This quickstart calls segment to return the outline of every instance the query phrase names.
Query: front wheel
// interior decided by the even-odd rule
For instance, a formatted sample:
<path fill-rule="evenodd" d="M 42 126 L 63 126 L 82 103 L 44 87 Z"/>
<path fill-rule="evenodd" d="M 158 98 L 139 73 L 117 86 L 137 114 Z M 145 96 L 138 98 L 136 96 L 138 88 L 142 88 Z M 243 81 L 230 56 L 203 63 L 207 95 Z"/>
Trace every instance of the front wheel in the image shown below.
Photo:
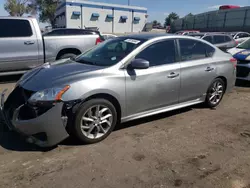
<path fill-rule="evenodd" d="M 86 144 L 93 144 L 105 139 L 112 131 L 114 128 L 117 122 L 117 113 L 115 108 L 113 104 L 110 102 L 104 99 L 92 99 L 82 104 L 76 116 L 74 127 L 74 132 L 77 138 L 81 141 Z"/>
<path fill-rule="evenodd" d="M 216 78 L 212 83 L 208 89 L 207 92 L 206 100 L 205 102 L 208 107 L 213 108 L 217 106 L 218 106 L 222 99 L 225 92 L 225 83 L 222 79 L 218 78 Z"/>

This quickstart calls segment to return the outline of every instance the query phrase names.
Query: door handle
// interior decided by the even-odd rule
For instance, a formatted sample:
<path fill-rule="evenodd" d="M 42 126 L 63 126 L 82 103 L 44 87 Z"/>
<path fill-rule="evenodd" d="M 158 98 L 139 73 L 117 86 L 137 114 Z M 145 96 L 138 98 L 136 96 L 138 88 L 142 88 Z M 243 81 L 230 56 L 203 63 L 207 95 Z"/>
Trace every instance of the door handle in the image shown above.
<path fill-rule="evenodd" d="M 34 41 L 25 41 L 24 44 L 27 45 L 31 45 L 35 43 Z"/>
<path fill-rule="evenodd" d="M 171 72 L 168 76 L 168 78 L 174 78 L 179 76 L 179 73 Z"/>
<path fill-rule="evenodd" d="M 215 70 L 214 69 L 213 67 L 212 67 L 208 67 L 204 70 L 208 72 Z"/>

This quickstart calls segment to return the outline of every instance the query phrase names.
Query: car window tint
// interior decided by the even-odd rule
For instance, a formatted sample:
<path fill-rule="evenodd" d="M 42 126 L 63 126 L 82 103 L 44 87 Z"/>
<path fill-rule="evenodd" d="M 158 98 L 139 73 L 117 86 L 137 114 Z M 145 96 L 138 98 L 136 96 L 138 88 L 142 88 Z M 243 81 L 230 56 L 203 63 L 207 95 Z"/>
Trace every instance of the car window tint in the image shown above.
<path fill-rule="evenodd" d="M 214 44 L 218 44 L 223 43 L 225 42 L 225 38 L 224 35 L 215 35 L 214 38 Z"/>
<path fill-rule="evenodd" d="M 225 36 L 225 42 L 229 42 L 233 40 L 228 36 Z"/>
<path fill-rule="evenodd" d="M 207 57 L 211 57 L 213 54 L 215 50 L 214 48 L 209 45 L 199 41 L 188 39 L 179 39 L 180 50 L 181 56 L 181 61 L 185 61 L 202 59 Z"/>
<path fill-rule="evenodd" d="M 207 41 L 209 41 L 207 42 L 213 43 L 212 38 L 211 36 L 206 36 L 202 39 Z"/>
<path fill-rule="evenodd" d="M 176 58 L 175 53 L 176 55 L 175 49 L 175 45 L 174 40 L 168 40 L 159 42 L 156 43 L 151 45 L 138 54 L 135 58 L 145 59 L 145 60 L 149 61 L 151 67 L 152 66 L 157 66 L 171 63 L 175 62 Z"/>
<path fill-rule="evenodd" d="M 32 35 L 32 30 L 30 24 L 28 20 L 23 20 L 5 19 L 0 19 L 0 25 L 2 26 L 0 30 L 0 37 L 28 37 Z"/>

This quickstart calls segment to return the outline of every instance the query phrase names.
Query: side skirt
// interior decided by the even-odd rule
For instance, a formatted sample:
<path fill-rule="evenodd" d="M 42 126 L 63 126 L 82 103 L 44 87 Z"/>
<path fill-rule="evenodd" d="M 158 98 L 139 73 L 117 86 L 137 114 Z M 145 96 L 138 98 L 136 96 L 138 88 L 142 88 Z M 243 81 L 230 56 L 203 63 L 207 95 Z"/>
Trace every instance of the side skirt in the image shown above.
<path fill-rule="evenodd" d="M 204 95 L 202 98 L 198 98 L 198 99 L 173 105 L 156 109 L 131 115 L 126 117 L 124 117 L 121 119 L 121 123 L 122 123 L 133 120 L 138 119 L 149 116 L 155 115 L 157 114 L 166 112 L 174 110 L 179 109 L 190 106 L 195 105 L 201 103 L 203 103 L 205 99 Z"/>

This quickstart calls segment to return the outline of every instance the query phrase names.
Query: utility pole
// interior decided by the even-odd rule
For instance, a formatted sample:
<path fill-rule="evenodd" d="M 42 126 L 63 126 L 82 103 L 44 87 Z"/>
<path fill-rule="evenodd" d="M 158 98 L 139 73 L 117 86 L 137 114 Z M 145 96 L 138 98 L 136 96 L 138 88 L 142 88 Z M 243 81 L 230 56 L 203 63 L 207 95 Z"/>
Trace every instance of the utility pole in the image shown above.
<path fill-rule="evenodd" d="M 130 0 L 128 0 L 128 7 L 130 4 Z"/>

